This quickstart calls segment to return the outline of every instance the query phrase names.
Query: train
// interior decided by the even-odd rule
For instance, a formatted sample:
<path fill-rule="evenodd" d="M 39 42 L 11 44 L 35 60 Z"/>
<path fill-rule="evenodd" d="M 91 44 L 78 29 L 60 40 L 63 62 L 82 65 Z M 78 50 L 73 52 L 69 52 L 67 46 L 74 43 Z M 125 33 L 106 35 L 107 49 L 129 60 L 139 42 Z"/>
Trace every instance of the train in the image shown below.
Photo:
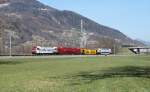
<path fill-rule="evenodd" d="M 108 55 L 112 53 L 112 50 L 109 48 L 102 48 L 94 49 L 80 48 L 76 48 L 62 47 L 48 47 L 34 46 L 32 49 L 32 54 L 35 55 Z"/>

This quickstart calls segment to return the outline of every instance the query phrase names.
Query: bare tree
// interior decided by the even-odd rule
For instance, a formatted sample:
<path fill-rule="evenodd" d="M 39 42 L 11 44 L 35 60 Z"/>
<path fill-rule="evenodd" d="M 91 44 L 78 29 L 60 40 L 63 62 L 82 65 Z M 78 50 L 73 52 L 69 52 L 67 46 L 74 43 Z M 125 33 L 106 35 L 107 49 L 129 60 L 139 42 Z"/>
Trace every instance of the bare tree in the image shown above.
<path fill-rule="evenodd" d="M 4 55 L 4 38 L 3 40 L 4 36 L 4 25 L 2 24 L 4 24 L 2 20 L 0 18 L 0 55 Z"/>
<path fill-rule="evenodd" d="M 101 48 L 109 48 L 113 51 L 111 52 L 115 54 L 119 51 L 119 47 L 122 45 L 120 43 L 111 38 L 101 37 L 100 39 L 99 37 L 98 43 L 98 47 Z"/>

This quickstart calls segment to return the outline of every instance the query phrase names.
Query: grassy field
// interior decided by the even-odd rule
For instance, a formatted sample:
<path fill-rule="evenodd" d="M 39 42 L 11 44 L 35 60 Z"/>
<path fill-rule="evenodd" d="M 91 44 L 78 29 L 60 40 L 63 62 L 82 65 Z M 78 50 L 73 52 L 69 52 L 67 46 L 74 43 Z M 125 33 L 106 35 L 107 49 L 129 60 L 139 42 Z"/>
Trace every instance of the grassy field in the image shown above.
<path fill-rule="evenodd" d="M 120 48 L 117 54 L 120 55 L 134 55 L 134 53 L 129 50 L 128 47 L 124 47 Z"/>
<path fill-rule="evenodd" d="M 40 58 L 28 59 L 0 59 L 0 92 L 150 92 L 150 57 L 148 56 L 124 56 L 116 57 L 111 56 L 107 57 L 89 57 L 80 58 L 82 57 L 76 58 L 46 58 L 38 59 Z"/>

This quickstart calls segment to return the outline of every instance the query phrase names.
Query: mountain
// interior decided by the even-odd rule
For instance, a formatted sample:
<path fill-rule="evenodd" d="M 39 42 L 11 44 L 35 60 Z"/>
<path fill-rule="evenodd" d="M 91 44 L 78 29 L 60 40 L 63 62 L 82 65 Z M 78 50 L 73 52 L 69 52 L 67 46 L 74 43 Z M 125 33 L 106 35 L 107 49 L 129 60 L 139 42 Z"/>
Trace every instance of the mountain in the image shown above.
<path fill-rule="evenodd" d="M 140 39 L 135 39 L 138 41 L 146 45 L 146 46 L 150 46 L 150 42 L 149 41 L 145 41 Z"/>
<path fill-rule="evenodd" d="M 12 38 L 13 46 L 17 46 L 27 44 L 54 46 L 79 46 L 80 39 L 81 35 L 80 30 L 80 21 L 83 20 L 83 28 L 85 32 L 86 36 L 85 39 L 87 39 L 87 47 L 93 45 L 93 48 L 100 45 L 107 43 L 107 40 L 111 40 L 122 44 L 133 44 L 133 40 L 122 33 L 118 30 L 102 25 L 93 21 L 92 20 L 72 11 L 65 10 L 61 11 L 59 10 L 43 4 L 38 1 L 34 0 L 0 0 L 0 19 L 2 27 L 1 26 L 1 31 L 3 34 L 3 38 L 5 46 L 9 46 L 9 35 L 10 31 L 11 33 L 13 32 Z M 134 42 L 134 44 L 142 45 L 144 45 L 138 42 Z"/>
<path fill-rule="evenodd" d="M 144 45 L 145 44 L 148 46 L 150 46 L 150 42 L 144 41 Z"/>

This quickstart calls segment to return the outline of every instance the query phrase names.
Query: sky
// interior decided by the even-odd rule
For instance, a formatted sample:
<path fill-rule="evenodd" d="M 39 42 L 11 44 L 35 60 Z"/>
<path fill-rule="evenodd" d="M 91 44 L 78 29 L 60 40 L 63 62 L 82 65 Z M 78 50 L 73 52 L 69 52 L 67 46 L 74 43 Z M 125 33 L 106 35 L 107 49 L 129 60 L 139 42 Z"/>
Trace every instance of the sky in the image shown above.
<path fill-rule="evenodd" d="M 38 0 L 41 2 L 54 8 L 61 10 L 68 10 L 76 12 L 97 22 L 98 23 L 107 26 L 117 29 L 122 32 L 126 35 L 134 39 L 138 39 L 150 42 L 150 0 Z"/>

